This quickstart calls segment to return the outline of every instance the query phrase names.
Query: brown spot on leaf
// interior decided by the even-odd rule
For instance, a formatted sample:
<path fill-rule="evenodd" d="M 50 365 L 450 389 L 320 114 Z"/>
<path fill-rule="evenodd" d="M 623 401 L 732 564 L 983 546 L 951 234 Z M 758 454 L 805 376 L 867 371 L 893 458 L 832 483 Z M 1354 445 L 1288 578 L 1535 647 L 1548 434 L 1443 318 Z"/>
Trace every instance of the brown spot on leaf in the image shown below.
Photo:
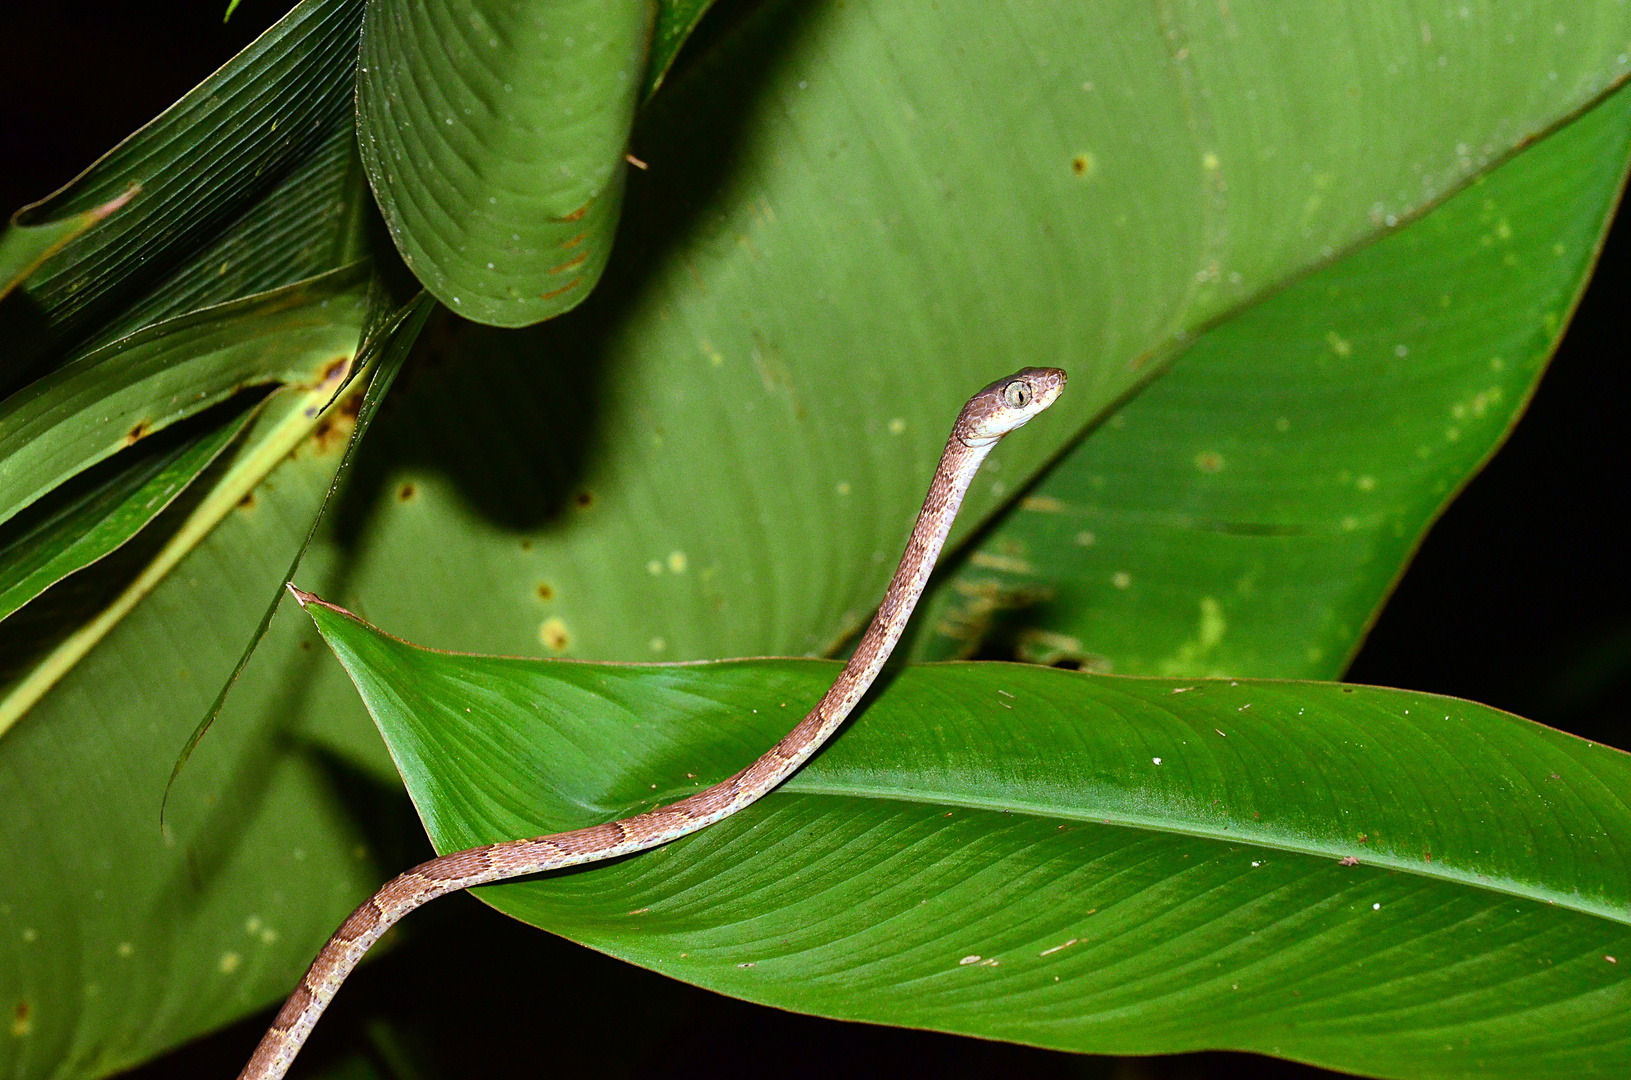
<path fill-rule="evenodd" d="M 256 507 L 257 503 L 256 491 L 252 489 L 239 499 L 237 503 L 237 508 L 246 512 L 252 510 Z"/>
<path fill-rule="evenodd" d="M 583 490 L 577 493 L 574 498 L 575 504 L 581 509 L 588 509 L 593 505 L 595 497 L 591 491 Z"/>
<path fill-rule="evenodd" d="M 564 249 L 569 249 L 577 245 L 590 237 L 592 232 L 591 230 L 586 230 L 562 242 L 559 246 Z"/>
<path fill-rule="evenodd" d="M 400 502 L 405 502 L 412 500 L 417 493 L 416 487 L 412 482 L 402 484 L 398 491 L 397 496 Z"/>
<path fill-rule="evenodd" d="M 583 280 L 581 276 L 574 279 L 563 286 L 554 290 L 547 291 L 539 295 L 541 299 L 551 299 L 567 292 L 578 286 Z"/>
<path fill-rule="evenodd" d="M 579 208 L 567 215 L 561 217 L 555 220 L 565 222 L 574 222 L 582 219 L 595 201 L 595 197 L 591 197 L 588 201 Z"/>
<path fill-rule="evenodd" d="M 569 260 L 559 265 L 548 270 L 548 274 L 557 274 L 583 263 L 590 256 L 590 249 L 586 248 Z"/>
<path fill-rule="evenodd" d="M 144 419 L 136 424 L 125 436 L 126 445 L 133 444 L 151 433 L 151 420 Z"/>
<path fill-rule="evenodd" d="M 321 419 L 314 429 L 311 438 L 319 455 L 338 449 L 342 449 L 349 440 L 362 404 L 362 393 L 352 393 L 341 402 L 338 407 Z"/>
<path fill-rule="evenodd" d="M 546 582 L 540 582 L 537 586 L 536 591 L 539 598 L 545 601 L 552 600 L 555 594 L 552 586 Z"/>
<path fill-rule="evenodd" d="M 349 367 L 352 358 L 348 355 L 343 355 L 325 364 L 319 383 L 325 384 L 341 376 Z"/>

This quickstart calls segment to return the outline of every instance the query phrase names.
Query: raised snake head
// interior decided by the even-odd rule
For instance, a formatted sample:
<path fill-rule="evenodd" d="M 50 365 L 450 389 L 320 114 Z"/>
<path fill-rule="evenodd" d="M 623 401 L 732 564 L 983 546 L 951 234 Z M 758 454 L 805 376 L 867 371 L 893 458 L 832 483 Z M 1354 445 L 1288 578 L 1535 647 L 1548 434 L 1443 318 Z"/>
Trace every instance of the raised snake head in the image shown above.
<path fill-rule="evenodd" d="M 959 417 L 955 431 L 962 442 L 971 447 L 988 446 L 1024 424 L 1051 405 L 1063 391 L 1067 380 L 1066 372 L 1056 368 L 1026 368 L 993 383 L 970 399 Z"/>

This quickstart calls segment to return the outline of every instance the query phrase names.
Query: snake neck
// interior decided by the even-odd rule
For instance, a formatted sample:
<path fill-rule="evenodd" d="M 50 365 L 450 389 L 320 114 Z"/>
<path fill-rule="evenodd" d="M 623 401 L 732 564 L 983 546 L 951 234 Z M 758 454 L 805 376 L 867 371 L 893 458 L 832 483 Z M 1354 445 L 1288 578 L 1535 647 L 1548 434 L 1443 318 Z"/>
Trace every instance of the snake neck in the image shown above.
<path fill-rule="evenodd" d="M 877 677 L 901 636 L 931 576 L 948 533 L 978 469 L 999 440 L 970 445 L 954 435 L 948 443 L 901 560 L 874 617 L 846 667 L 808 718 L 825 733 L 841 724 Z"/>

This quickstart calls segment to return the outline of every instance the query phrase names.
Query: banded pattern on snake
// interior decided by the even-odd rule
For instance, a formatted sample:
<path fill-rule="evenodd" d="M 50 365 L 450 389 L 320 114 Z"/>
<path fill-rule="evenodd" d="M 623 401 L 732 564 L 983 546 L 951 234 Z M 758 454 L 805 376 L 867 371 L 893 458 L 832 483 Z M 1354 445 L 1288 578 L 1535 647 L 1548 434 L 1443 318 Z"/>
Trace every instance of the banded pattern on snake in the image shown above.
<path fill-rule="evenodd" d="M 1027 368 L 987 386 L 969 400 L 956 421 L 900 563 L 875 616 L 849 662 L 820 701 L 785 737 L 751 765 L 729 778 L 683 800 L 610 823 L 542 837 L 502 842 L 456 852 L 422 863 L 393 879 L 355 910 L 323 948 L 285 1004 L 240 1075 L 240 1080 L 279 1080 L 346 977 L 378 939 L 404 915 L 435 898 L 470 887 L 611 858 L 651 848 L 705 828 L 751 804 L 790 776 L 838 729 L 874 681 L 898 641 L 930 575 L 975 473 L 998 440 L 1050 406 L 1065 388 L 1066 372 L 1051 368 Z M 323 600 L 290 588 L 302 606 Z"/>

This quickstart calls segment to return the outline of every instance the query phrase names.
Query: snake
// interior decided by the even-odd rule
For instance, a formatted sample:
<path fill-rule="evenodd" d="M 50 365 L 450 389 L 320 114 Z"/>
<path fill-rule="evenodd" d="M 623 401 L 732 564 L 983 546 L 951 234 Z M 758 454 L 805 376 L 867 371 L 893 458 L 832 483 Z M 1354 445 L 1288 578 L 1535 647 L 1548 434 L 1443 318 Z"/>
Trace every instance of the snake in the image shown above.
<path fill-rule="evenodd" d="M 325 944 L 261 1040 L 238 1080 L 280 1080 L 342 984 L 375 942 L 402 917 L 437 897 L 477 886 L 610 859 L 653 848 L 701 830 L 749 806 L 799 769 L 845 721 L 884 667 L 921 596 L 976 472 L 999 441 L 1050 406 L 1064 390 L 1067 374 L 1058 368 L 1028 367 L 981 389 L 963 407 L 954 425 L 902 557 L 871 623 L 845 666 L 825 694 L 791 731 L 754 762 L 730 777 L 684 799 L 608 823 L 540 837 L 505 841 L 454 852 L 423 862 L 392 879 L 356 909 Z M 300 605 L 326 602 L 290 587 Z"/>

